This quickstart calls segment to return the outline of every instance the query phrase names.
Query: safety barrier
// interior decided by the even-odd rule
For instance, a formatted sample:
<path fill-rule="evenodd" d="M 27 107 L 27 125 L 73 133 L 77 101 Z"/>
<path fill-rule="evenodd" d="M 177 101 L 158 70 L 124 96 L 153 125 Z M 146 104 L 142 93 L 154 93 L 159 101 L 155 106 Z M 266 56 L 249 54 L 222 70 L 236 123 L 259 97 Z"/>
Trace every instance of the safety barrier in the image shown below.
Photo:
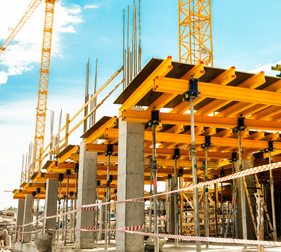
<path fill-rule="evenodd" d="M 281 168 L 281 162 L 260 166 L 249 169 L 220 178 L 205 182 L 202 182 L 195 185 L 191 185 L 187 187 L 167 192 L 142 197 L 133 199 L 121 200 L 85 205 L 79 207 L 71 211 L 56 215 L 41 218 L 36 221 L 23 225 L 17 226 L 18 230 L 18 237 L 20 237 L 20 233 L 28 233 L 26 232 L 22 232 L 19 230 L 23 227 L 34 224 L 45 219 L 50 219 L 60 217 L 77 212 L 83 210 L 94 210 L 98 206 L 106 205 L 114 203 L 123 203 L 127 202 L 140 203 L 144 203 L 145 199 L 159 196 L 166 195 L 178 192 L 191 190 L 197 188 L 211 185 L 251 175 L 258 173 L 276 169 Z M 73 230 L 82 231 L 89 231 L 100 232 L 113 231 L 124 232 L 134 234 L 150 236 L 159 237 L 164 237 L 172 239 L 194 241 L 212 242 L 221 243 L 230 243 L 258 245 L 275 246 L 281 246 L 281 242 L 267 241 L 244 240 L 240 239 L 217 238 L 207 237 L 188 236 L 178 235 L 160 234 L 141 232 L 136 231 L 139 230 L 144 229 L 144 225 L 126 227 L 119 229 L 98 230 L 94 227 L 85 227 L 73 229 L 56 229 L 58 230 L 52 229 L 55 231 L 75 231 Z M 31 233 L 36 231 L 32 231 Z"/>

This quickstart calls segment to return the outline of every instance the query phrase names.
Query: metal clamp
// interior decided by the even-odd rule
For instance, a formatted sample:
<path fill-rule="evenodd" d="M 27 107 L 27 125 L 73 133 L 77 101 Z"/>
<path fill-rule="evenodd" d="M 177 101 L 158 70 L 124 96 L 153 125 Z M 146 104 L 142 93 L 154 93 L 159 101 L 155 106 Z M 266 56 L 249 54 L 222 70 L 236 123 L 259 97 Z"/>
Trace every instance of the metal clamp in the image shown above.
<path fill-rule="evenodd" d="M 230 159 L 229 160 L 230 163 L 234 163 L 237 162 L 237 152 L 233 151 L 235 152 L 232 152 L 232 158 Z"/>
<path fill-rule="evenodd" d="M 108 144 L 107 147 L 107 151 L 105 152 L 105 156 L 111 156 L 113 153 L 113 145 L 112 144 Z"/>
<path fill-rule="evenodd" d="M 182 177 L 183 175 L 183 169 L 179 169 L 178 176 L 178 177 Z"/>
<path fill-rule="evenodd" d="M 234 134 L 239 132 L 237 131 L 245 131 L 246 127 L 247 128 L 244 124 L 245 117 L 242 117 L 242 114 L 238 119 L 238 126 L 237 126 L 232 129 L 233 133 Z"/>
<path fill-rule="evenodd" d="M 173 160 L 181 158 L 180 157 L 180 149 L 179 148 L 175 148 L 174 151 L 174 155 L 172 157 Z"/>
<path fill-rule="evenodd" d="M 210 135 L 206 135 L 205 138 L 205 143 L 201 144 L 201 148 L 205 149 L 206 148 L 211 147 L 211 136 Z"/>
<path fill-rule="evenodd" d="M 77 163 L 75 164 L 75 168 L 74 172 L 77 173 L 78 173 L 79 169 L 79 163 Z"/>
<path fill-rule="evenodd" d="M 198 81 L 200 80 L 196 79 L 193 79 L 193 78 L 189 80 L 189 90 L 183 94 L 183 101 L 188 101 L 189 103 L 190 99 L 191 98 L 198 98 L 198 96 L 201 92 L 198 91 Z"/>
<path fill-rule="evenodd" d="M 264 153 L 268 153 L 274 151 L 273 144 L 274 141 L 270 140 L 269 142 L 268 140 L 268 148 L 266 148 L 260 151 L 260 152 Z"/>
<path fill-rule="evenodd" d="M 62 182 L 64 178 L 63 174 L 60 173 L 59 176 L 58 181 L 61 182 Z"/>
<path fill-rule="evenodd" d="M 152 120 L 148 121 L 148 127 L 152 127 L 152 125 L 159 125 L 160 120 L 159 119 L 159 110 L 155 110 L 151 111 L 151 119 Z"/>

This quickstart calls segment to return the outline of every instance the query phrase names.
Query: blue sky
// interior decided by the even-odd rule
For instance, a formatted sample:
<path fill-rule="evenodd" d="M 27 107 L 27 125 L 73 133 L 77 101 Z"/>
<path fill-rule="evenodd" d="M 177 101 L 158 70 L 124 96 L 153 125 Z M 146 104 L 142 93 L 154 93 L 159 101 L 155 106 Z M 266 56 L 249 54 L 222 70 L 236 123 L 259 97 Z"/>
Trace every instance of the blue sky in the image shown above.
<path fill-rule="evenodd" d="M 122 65 L 122 27 L 123 9 L 131 4 L 131 18 L 133 0 L 84 0 L 80 1 L 66 0 L 61 0 L 56 4 L 53 46 L 50 73 L 47 120 L 45 138 L 45 143 L 49 142 L 49 110 L 55 110 L 56 124 L 61 107 L 64 113 L 73 114 L 83 105 L 86 67 L 87 61 L 91 57 L 91 70 L 90 87 L 93 91 L 95 59 L 99 58 L 98 86 L 103 85 Z M 0 209 L 11 205 L 16 206 L 17 202 L 12 200 L 12 195 L 2 191 L 18 188 L 20 175 L 22 153 L 28 152 L 28 144 L 34 139 L 35 118 L 39 78 L 44 12 L 44 0 L 39 7 L 9 47 L 5 53 L 0 56 L 0 99 L 0 167 L 1 171 L 0 182 Z M 281 5 L 279 0 L 264 1 L 260 0 L 218 0 L 212 2 L 213 46 L 214 50 L 214 66 L 224 68 L 235 66 L 237 70 L 256 72 L 264 70 L 271 76 L 277 73 L 270 71 L 270 66 L 280 61 L 281 37 L 279 21 Z M 174 60 L 178 61 L 178 10 L 177 1 L 167 0 L 142 0 L 142 29 L 143 65 L 152 57 L 161 58 L 172 56 Z M 0 0 L 0 42 L 1 46 L 9 34 L 8 27 L 15 27 L 31 0 Z M 117 92 L 98 112 L 98 117 L 105 115 L 118 115 L 118 106 L 110 105 L 121 91 L 119 88 Z M 82 128 L 71 137 L 71 143 L 79 144 Z M 99 96 L 99 101 L 120 81 L 121 76 Z"/>

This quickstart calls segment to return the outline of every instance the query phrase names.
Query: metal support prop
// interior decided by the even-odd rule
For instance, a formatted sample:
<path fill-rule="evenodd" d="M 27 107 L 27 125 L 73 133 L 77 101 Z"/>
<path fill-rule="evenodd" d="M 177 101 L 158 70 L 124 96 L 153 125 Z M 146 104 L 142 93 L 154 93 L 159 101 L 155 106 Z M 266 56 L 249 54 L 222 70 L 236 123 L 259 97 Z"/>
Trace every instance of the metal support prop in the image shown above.
<path fill-rule="evenodd" d="M 70 216 L 70 225 L 72 230 L 70 231 L 70 241 L 73 242 L 73 235 L 74 231 L 73 230 L 74 229 L 73 222 L 74 224 L 73 219 L 73 213 L 71 213 Z M 71 211 L 74 209 L 73 204 L 73 195 L 74 195 L 73 191 L 70 192 L 71 202 Z"/>
<path fill-rule="evenodd" d="M 183 210 L 182 212 L 183 207 L 182 196 L 182 192 L 180 192 L 180 198 L 179 196 L 180 202 L 180 206 L 179 208 L 180 212 L 179 217 L 180 215 L 179 222 L 179 234 L 182 235 L 182 218 L 183 220 L 182 216 L 183 212 L 182 214 Z M 178 186 L 180 190 L 182 187 L 182 175 L 179 171 L 179 183 L 178 185 L 180 186 Z"/>
<path fill-rule="evenodd" d="M 223 237 L 226 238 L 228 233 L 230 221 L 234 207 L 234 205 L 232 201 L 230 212 L 229 210 L 228 216 L 226 229 Z M 228 205 L 228 210 L 229 208 L 229 203 Z M 233 228 L 234 229 L 234 225 Z M 232 231 L 234 232 L 234 230 Z"/>
<path fill-rule="evenodd" d="M 208 186 L 204 186 L 204 227 L 205 237 L 209 237 L 209 211 L 208 190 Z M 200 146 L 205 149 L 205 158 L 204 177 L 204 182 L 207 182 L 208 180 L 208 147 L 212 146 L 211 145 L 211 141 L 210 140 L 211 136 L 207 135 L 205 137 L 205 143 Z M 209 248 L 209 242 L 206 242 L 206 248 Z"/>
<path fill-rule="evenodd" d="M 77 209 L 77 203 L 78 187 L 78 174 L 79 170 L 79 166 L 78 162 L 75 166 L 75 171 L 74 169 L 75 175 L 75 187 L 74 202 L 74 208 Z M 74 230 L 76 227 L 76 217 L 77 215 L 75 211 L 74 216 Z M 73 237 L 74 241 L 74 245 L 76 241 L 75 242 L 76 238 L 75 240 L 76 234 L 75 230 L 74 233 Z"/>
<path fill-rule="evenodd" d="M 246 207 L 246 195 L 243 180 L 243 178 L 239 178 L 240 182 L 241 182 L 240 195 L 241 202 L 242 220 L 243 238 L 245 240 L 247 240 L 247 226 Z M 239 158 L 239 171 L 241 171 L 243 170 L 242 159 L 242 149 L 241 134 L 241 130 L 238 131 L 238 132 Z M 247 245 L 245 244 L 244 243 L 244 248 L 247 249 Z"/>
<path fill-rule="evenodd" d="M 65 211 L 68 212 L 68 199 L 69 183 L 69 177 L 71 173 L 71 170 L 67 170 L 66 172 L 67 180 L 65 200 Z M 64 246 L 66 246 L 67 232 L 67 215 L 65 215 L 65 224 L 64 239 Z"/>
<path fill-rule="evenodd" d="M 275 207 L 274 190 L 274 184 L 272 171 L 271 168 L 269 172 L 270 174 L 270 186 L 271 200 L 272 216 L 273 225 L 274 241 L 277 241 L 277 229 L 276 222 Z M 271 153 L 269 150 L 268 154 L 269 160 L 269 164 L 271 164 Z"/>
<path fill-rule="evenodd" d="M 106 195 L 106 202 L 110 202 L 110 157 L 113 153 L 113 146 L 112 144 L 108 144 L 106 154 L 108 159 L 107 160 L 107 176 Z M 110 229 L 110 215 L 109 213 L 110 209 L 110 205 L 108 204 L 106 205 L 105 224 L 105 228 L 106 230 Z M 107 249 L 107 248 L 110 243 L 110 232 L 106 231 L 105 232 L 105 249 Z"/>
<path fill-rule="evenodd" d="M 175 227 L 175 235 L 178 235 L 179 233 L 179 215 L 178 198 L 179 194 L 176 192 L 174 196 L 174 209 L 175 221 L 174 219 Z M 180 183 L 180 181 L 178 184 L 178 178 L 180 178 L 180 171 L 179 169 L 179 174 L 177 174 L 177 160 L 179 159 L 180 155 L 180 150 L 179 148 L 175 148 L 174 150 L 174 154 L 172 157 L 173 160 L 174 158 L 175 169 L 174 167 L 175 184 L 175 188 L 173 189 L 177 190 Z M 175 245 L 177 248 L 178 244 L 178 239 L 175 239 Z"/>
<path fill-rule="evenodd" d="M 59 174 L 59 192 L 58 207 L 58 223 L 57 238 L 57 245 L 59 245 L 60 229 L 60 221 L 61 205 L 61 185 L 63 178 L 63 174 Z"/>
<path fill-rule="evenodd" d="M 99 223 L 98 225 L 99 219 L 98 220 L 99 216 L 99 208 L 97 204 L 96 209 L 96 220 L 95 224 L 96 230 L 99 230 Z M 99 192 L 100 180 L 97 180 L 97 184 L 96 199 L 96 204 L 100 203 L 98 202 L 99 200 Z M 99 236 L 100 232 L 100 230 L 96 236 L 96 242 L 97 242 L 100 235 Z"/>
<path fill-rule="evenodd" d="M 194 185 L 198 183 L 197 178 L 197 172 L 196 155 L 197 149 L 196 151 L 195 136 L 194 116 L 194 98 L 190 96 L 190 108 L 191 138 L 191 143 L 192 163 L 192 171 L 193 183 Z M 200 222 L 199 215 L 198 196 L 198 188 L 194 188 L 196 189 L 193 189 L 194 212 L 195 226 L 195 234 L 198 238 L 200 235 Z M 196 252 L 200 252 L 201 250 L 201 243 L 200 241 L 196 241 Z"/>
<path fill-rule="evenodd" d="M 263 199 L 259 193 L 255 193 L 256 200 L 257 206 L 256 204 L 257 218 L 257 234 L 258 232 L 257 240 L 260 241 L 264 241 L 264 211 L 263 206 L 264 202 Z M 260 252 L 264 252 L 264 246 L 262 245 L 258 245 L 257 251 Z"/>
<path fill-rule="evenodd" d="M 116 212 L 116 208 L 117 202 L 116 204 L 117 198 L 117 189 L 115 189 L 114 192 L 115 196 L 114 201 L 115 199 L 115 205 L 114 203 L 115 208 L 114 210 L 115 220 L 115 224 L 116 222 L 116 216 L 117 218 Z M 116 241 L 116 230 L 114 234 L 114 235 Z"/>
<path fill-rule="evenodd" d="M 223 199 L 223 183 L 221 183 L 221 203 L 222 219 L 222 236 L 223 238 L 223 234 L 225 233 L 225 219 L 224 214 Z M 225 176 L 224 175 L 224 170 L 221 170 L 221 177 Z"/>
<path fill-rule="evenodd" d="M 174 195 L 174 223 L 175 235 L 178 235 L 179 230 L 178 221 L 178 195 L 177 191 Z M 174 158 L 175 167 L 174 171 L 175 181 L 175 185 L 174 190 L 176 190 L 178 189 L 178 185 L 177 170 L 177 158 Z M 178 245 L 178 239 L 175 239 L 175 247 L 179 246 Z"/>
<path fill-rule="evenodd" d="M 40 188 L 37 188 L 37 204 L 36 219 L 36 231 L 38 231 L 38 224 L 39 210 L 39 204 L 40 202 L 39 195 L 41 191 Z M 35 235 L 35 240 L 38 236 L 38 232 L 36 232 Z"/>
<path fill-rule="evenodd" d="M 65 228 L 65 215 L 64 215 L 63 215 L 62 220 L 62 229 L 66 229 Z M 66 213 L 65 212 L 65 199 L 66 195 L 64 195 L 63 198 L 64 199 L 63 204 L 63 212 L 62 210 L 63 214 Z M 64 238 L 65 232 L 62 230 L 62 241 L 64 241 Z"/>
<path fill-rule="evenodd" d="M 215 236 L 218 237 L 218 224 L 217 219 L 218 221 L 217 212 L 218 210 L 217 205 L 218 201 L 217 196 L 218 187 L 217 189 L 217 183 L 215 184 L 214 185 L 215 201 Z M 214 179 L 217 179 L 217 177 L 215 174 Z"/>
<path fill-rule="evenodd" d="M 209 209 L 208 192 L 208 186 L 204 186 L 204 225 L 205 237 L 209 237 Z M 205 147 L 205 160 L 204 177 L 204 182 L 208 181 L 208 149 L 209 148 Z M 206 248 L 209 248 L 209 242 L 206 243 Z"/>
<path fill-rule="evenodd" d="M 234 207 L 233 212 L 234 222 L 234 226 L 233 230 L 234 228 L 233 237 L 235 232 L 235 238 L 238 239 L 238 228 L 237 211 L 237 200 L 236 202 L 237 196 L 237 192 L 236 179 L 233 179 L 233 209 Z M 235 172 L 235 167 L 234 169 L 235 162 L 232 162 L 232 174 L 236 173 Z"/>
<path fill-rule="evenodd" d="M 149 232 L 153 233 L 152 232 L 152 197 L 150 197 L 150 206 L 149 217 Z M 150 196 L 153 194 L 153 186 L 152 188 L 153 181 L 152 168 L 152 164 L 151 162 L 150 173 Z"/>
<path fill-rule="evenodd" d="M 156 156 L 156 144 L 155 129 L 156 125 L 154 124 L 152 124 L 152 155 L 152 164 L 153 182 L 153 194 L 156 195 L 157 193 L 157 175 Z M 154 197 L 154 233 L 157 234 L 158 234 L 158 216 L 157 201 L 157 197 Z M 160 238 L 156 237 L 154 239 L 154 252 L 159 252 L 159 239 Z"/>

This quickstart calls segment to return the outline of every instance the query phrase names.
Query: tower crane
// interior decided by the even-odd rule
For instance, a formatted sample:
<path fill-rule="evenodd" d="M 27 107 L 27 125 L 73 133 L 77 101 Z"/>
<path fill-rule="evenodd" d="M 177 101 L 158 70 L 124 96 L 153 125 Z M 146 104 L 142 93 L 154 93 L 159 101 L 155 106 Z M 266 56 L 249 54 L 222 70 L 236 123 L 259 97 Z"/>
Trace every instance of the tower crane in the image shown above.
<path fill-rule="evenodd" d="M 0 55 L 5 51 L 8 46 L 16 36 L 21 29 L 30 17 L 40 4 L 43 1 L 41 0 L 35 0 L 30 6 L 25 13 L 18 24 L 14 29 L 11 29 L 12 31 L 8 38 L 7 39 L 0 48 Z M 10 30 L 10 27 L 9 28 Z"/>
<path fill-rule="evenodd" d="M 45 0 L 46 6 L 45 11 L 45 15 L 43 35 L 43 39 L 41 61 L 38 96 L 36 118 L 35 134 L 33 156 L 35 161 L 39 155 L 41 149 L 43 149 L 44 141 L 45 127 L 45 123 L 47 104 L 48 85 L 49 79 L 50 62 L 53 28 L 55 2 L 59 0 Z M 5 51 L 7 47 L 11 42 L 40 4 L 44 0 L 35 0 L 30 6 L 23 16 L 19 23 L 12 32 L 8 38 L 0 48 L 0 55 Z M 35 162 L 33 172 L 36 167 Z"/>
<path fill-rule="evenodd" d="M 179 61 L 194 64 L 204 60 L 206 66 L 210 65 L 213 66 L 213 58 L 212 35 L 211 10 L 211 0 L 178 0 L 179 18 Z"/>

